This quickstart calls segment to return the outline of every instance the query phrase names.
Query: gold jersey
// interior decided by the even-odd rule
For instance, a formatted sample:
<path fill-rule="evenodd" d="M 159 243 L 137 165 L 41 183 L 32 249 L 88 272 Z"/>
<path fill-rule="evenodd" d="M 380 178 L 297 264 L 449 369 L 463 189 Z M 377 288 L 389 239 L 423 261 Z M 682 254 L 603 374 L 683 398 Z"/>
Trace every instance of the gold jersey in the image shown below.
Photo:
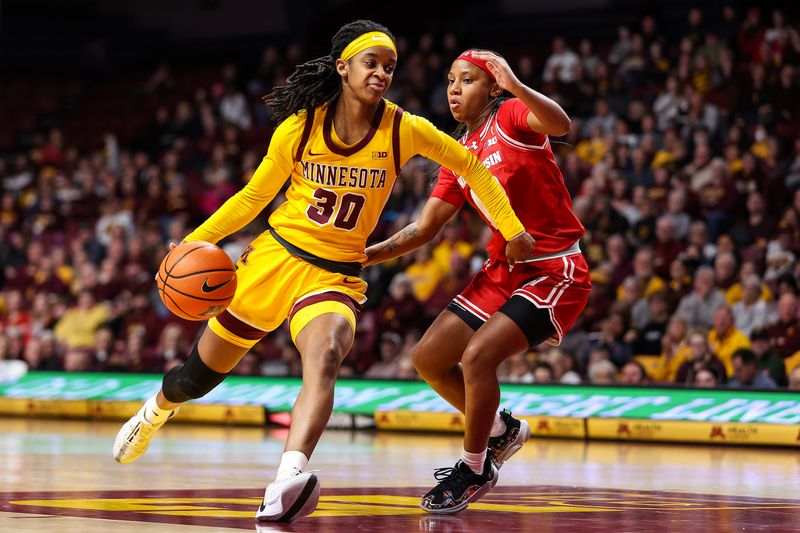
<path fill-rule="evenodd" d="M 364 262 L 367 239 L 375 228 L 401 167 L 414 155 L 422 155 L 462 175 L 487 208 L 507 240 L 523 232 L 524 228 L 514 213 L 502 187 L 482 163 L 455 140 L 438 130 L 426 119 L 407 113 L 391 102 L 381 100 L 366 136 L 354 145 L 345 145 L 338 136 L 333 125 L 334 106 L 326 104 L 315 108 L 311 117 L 304 110 L 289 117 L 276 128 L 267 153 L 249 183 L 184 240 L 215 242 L 245 226 L 275 197 L 287 179 L 292 179 L 284 202 L 270 215 L 269 224 L 280 238 L 309 253 L 327 260 L 341 262 Z"/>

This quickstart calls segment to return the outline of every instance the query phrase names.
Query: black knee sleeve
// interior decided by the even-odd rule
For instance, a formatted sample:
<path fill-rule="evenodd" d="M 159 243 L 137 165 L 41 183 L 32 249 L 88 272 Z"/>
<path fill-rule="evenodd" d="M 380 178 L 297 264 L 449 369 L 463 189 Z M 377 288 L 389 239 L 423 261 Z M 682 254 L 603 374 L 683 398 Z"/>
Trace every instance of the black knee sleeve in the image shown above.
<path fill-rule="evenodd" d="M 162 386 L 164 396 L 169 402 L 180 403 L 193 399 L 201 398 L 222 382 L 228 374 L 215 372 L 204 363 L 200 357 L 196 344 L 189 357 L 185 363 L 175 367 L 164 375 Z"/>

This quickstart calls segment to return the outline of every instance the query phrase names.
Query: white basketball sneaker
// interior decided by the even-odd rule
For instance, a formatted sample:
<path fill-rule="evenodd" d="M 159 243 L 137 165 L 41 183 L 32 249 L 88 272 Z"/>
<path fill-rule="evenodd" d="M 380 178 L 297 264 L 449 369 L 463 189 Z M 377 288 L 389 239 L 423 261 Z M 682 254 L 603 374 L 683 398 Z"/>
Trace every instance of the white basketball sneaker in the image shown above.
<path fill-rule="evenodd" d="M 124 424 L 117 434 L 113 447 L 113 455 L 116 461 L 123 463 L 129 463 L 139 458 L 148 448 L 155 432 L 168 420 L 174 416 L 178 409 L 174 410 L 169 416 L 164 418 L 162 422 L 154 424 L 147 421 L 144 414 L 147 404 L 144 404 L 135 415 Z"/>
<path fill-rule="evenodd" d="M 256 520 L 261 522 L 274 521 L 288 522 L 297 518 L 308 516 L 316 509 L 319 500 L 320 486 L 317 476 L 310 472 L 301 473 L 298 469 L 295 475 L 285 480 L 274 481 L 267 486 L 263 501 L 256 514 Z"/>

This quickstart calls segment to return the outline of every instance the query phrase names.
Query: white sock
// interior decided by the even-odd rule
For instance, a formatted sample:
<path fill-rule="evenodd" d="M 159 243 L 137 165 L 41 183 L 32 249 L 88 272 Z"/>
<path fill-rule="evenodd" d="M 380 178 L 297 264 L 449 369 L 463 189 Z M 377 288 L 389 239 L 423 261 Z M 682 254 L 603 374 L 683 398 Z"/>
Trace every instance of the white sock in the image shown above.
<path fill-rule="evenodd" d="M 306 467 L 309 460 L 302 452 L 296 451 L 288 451 L 283 453 L 276 477 L 276 481 L 282 481 L 293 477 L 298 471 L 302 472 Z"/>
<path fill-rule="evenodd" d="M 490 434 L 491 437 L 496 437 L 502 435 L 506 430 L 506 424 L 504 420 L 500 417 L 499 413 L 496 414 Z"/>
<path fill-rule="evenodd" d="M 482 452 L 474 453 L 463 450 L 461 460 L 474 472 L 479 475 L 483 474 L 484 463 L 487 455 L 487 451 L 485 448 Z"/>
<path fill-rule="evenodd" d="M 151 424 L 160 424 L 166 421 L 173 411 L 168 409 L 163 409 L 159 407 L 156 401 L 157 395 L 154 395 L 145 402 L 144 419 Z"/>

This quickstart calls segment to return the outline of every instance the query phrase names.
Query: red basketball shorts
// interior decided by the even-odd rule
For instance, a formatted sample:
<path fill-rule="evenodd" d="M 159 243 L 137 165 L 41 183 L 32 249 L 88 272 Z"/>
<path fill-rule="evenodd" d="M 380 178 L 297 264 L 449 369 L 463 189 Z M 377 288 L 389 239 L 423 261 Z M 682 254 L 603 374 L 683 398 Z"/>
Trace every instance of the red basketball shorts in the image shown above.
<path fill-rule="evenodd" d="M 531 339 L 530 332 L 525 331 L 525 320 L 518 320 L 520 303 L 529 308 L 531 313 L 536 309 L 546 309 L 556 333 L 546 342 L 553 345 L 559 345 L 563 336 L 581 313 L 587 303 L 591 287 L 589 268 L 581 252 L 570 255 L 518 264 L 510 271 L 507 263 L 490 259 L 462 292 L 446 307 L 476 330 L 493 314 L 504 307 L 513 296 L 516 304 L 514 313 L 507 313 Z"/>

